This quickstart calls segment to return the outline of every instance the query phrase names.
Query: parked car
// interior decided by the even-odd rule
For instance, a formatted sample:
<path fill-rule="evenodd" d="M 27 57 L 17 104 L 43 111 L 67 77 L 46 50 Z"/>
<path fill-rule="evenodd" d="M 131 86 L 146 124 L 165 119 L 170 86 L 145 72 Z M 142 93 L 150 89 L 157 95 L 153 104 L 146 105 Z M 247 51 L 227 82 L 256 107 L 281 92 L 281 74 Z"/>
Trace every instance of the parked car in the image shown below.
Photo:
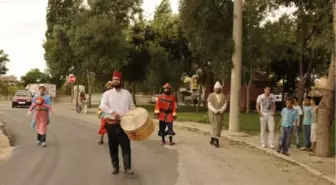
<path fill-rule="evenodd" d="M 32 99 L 33 97 L 30 91 L 26 90 L 18 90 L 13 97 L 12 102 L 12 108 L 16 107 L 21 106 L 29 107 L 32 103 Z"/>
<path fill-rule="evenodd" d="M 160 96 L 158 93 L 157 95 L 153 95 L 149 101 L 150 104 L 155 104 L 157 101 L 159 96 Z"/>

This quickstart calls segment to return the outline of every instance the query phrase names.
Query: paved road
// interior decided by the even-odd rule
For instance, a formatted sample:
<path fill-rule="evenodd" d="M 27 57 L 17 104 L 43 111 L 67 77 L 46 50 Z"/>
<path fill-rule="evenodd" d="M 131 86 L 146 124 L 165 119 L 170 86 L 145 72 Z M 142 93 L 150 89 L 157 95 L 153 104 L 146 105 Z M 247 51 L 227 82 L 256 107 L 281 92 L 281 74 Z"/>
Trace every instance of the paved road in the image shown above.
<path fill-rule="evenodd" d="M 132 143 L 133 157 L 133 168 L 136 173 L 135 177 L 125 177 L 122 173 L 116 176 L 111 175 L 112 170 L 107 147 L 95 144 L 98 138 L 96 133 L 98 126 L 98 119 L 93 115 L 78 114 L 63 105 L 54 105 L 54 113 L 47 137 L 48 143 L 48 148 L 40 148 L 35 145 L 35 133 L 30 127 L 30 117 L 26 116 L 27 109 L 11 109 L 7 103 L 0 108 L 0 117 L 9 127 L 14 139 L 15 148 L 10 159 L 0 163 L 0 185 L 109 185 L 113 184 L 122 185 L 201 185 L 205 184 L 220 185 L 268 185 L 272 184 L 319 185 L 327 184 L 326 182 L 315 177 L 298 167 L 272 157 L 252 148 L 225 140 L 220 140 L 224 147 L 217 149 L 209 146 L 207 137 L 184 131 L 177 131 L 177 146 L 161 146 L 158 137 L 154 134 L 148 141 Z"/>

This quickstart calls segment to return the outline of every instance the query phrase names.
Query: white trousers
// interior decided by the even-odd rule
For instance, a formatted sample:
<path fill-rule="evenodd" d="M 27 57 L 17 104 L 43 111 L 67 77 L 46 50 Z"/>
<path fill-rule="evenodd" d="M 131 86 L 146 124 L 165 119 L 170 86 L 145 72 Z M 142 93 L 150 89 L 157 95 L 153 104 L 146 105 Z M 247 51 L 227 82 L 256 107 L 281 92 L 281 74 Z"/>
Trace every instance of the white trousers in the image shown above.
<path fill-rule="evenodd" d="M 267 144 L 266 137 L 266 129 L 268 125 L 269 134 L 268 141 L 269 146 L 270 145 L 273 145 L 274 147 L 274 133 L 275 128 L 274 117 L 273 115 L 265 115 L 262 117 L 260 117 L 260 124 L 261 122 L 260 128 L 261 132 L 260 133 L 261 139 L 261 143 L 262 145 L 266 145 Z"/>

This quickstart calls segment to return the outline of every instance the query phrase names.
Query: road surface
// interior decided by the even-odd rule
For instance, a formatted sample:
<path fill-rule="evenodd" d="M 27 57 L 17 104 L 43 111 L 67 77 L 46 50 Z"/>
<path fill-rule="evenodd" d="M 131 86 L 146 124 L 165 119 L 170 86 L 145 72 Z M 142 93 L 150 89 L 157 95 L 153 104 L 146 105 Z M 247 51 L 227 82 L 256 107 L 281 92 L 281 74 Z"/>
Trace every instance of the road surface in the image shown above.
<path fill-rule="evenodd" d="M 221 140 L 222 147 L 218 149 L 209 146 L 209 138 L 186 131 L 177 130 L 177 146 L 161 146 L 159 139 L 155 133 L 150 139 L 144 142 L 132 142 L 133 160 L 133 168 L 136 173 L 134 177 L 127 177 L 122 173 L 115 176 L 111 174 L 112 170 L 107 146 L 98 146 L 96 143 L 98 139 L 97 131 L 99 122 L 95 115 L 78 114 L 63 105 L 54 105 L 54 112 L 47 137 L 48 147 L 44 148 L 36 146 L 35 132 L 30 127 L 31 118 L 27 116 L 27 109 L 12 109 L 8 103 L 3 103 L 0 107 L 0 118 L 9 126 L 9 131 L 14 138 L 13 142 L 15 146 L 11 157 L 7 160 L 0 163 L 0 185 L 7 185 L 139 185 L 260 185 L 282 184 L 305 185 L 323 185 L 328 183 L 312 175 L 299 167 L 265 154 L 255 149 L 225 140 Z"/>

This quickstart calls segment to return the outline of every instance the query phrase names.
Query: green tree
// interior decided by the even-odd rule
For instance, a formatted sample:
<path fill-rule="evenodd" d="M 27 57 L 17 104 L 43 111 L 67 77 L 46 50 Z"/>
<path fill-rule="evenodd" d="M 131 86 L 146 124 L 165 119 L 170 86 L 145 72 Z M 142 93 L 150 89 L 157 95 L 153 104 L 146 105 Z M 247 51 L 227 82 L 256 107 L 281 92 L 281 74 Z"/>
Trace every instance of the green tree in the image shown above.
<path fill-rule="evenodd" d="M 7 73 L 8 69 L 6 67 L 6 63 L 10 61 L 7 54 L 3 51 L 5 50 L 0 50 L 0 75 L 3 75 Z"/>
<path fill-rule="evenodd" d="M 40 71 L 39 69 L 35 68 L 36 69 L 32 69 L 25 74 L 25 75 L 21 77 L 22 82 L 23 80 L 23 85 L 25 86 L 32 83 L 47 83 L 49 78 L 48 75 Z"/>
<path fill-rule="evenodd" d="M 227 73 L 231 66 L 232 46 L 232 34 L 233 14 L 233 1 L 200 0 L 180 0 L 180 18 L 187 37 L 190 42 L 190 48 L 193 54 L 195 68 L 203 69 L 201 82 L 206 84 L 206 90 L 205 97 L 212 91 L 214 78 L 227 78 L 229 75 L 221 75 Z"/>

